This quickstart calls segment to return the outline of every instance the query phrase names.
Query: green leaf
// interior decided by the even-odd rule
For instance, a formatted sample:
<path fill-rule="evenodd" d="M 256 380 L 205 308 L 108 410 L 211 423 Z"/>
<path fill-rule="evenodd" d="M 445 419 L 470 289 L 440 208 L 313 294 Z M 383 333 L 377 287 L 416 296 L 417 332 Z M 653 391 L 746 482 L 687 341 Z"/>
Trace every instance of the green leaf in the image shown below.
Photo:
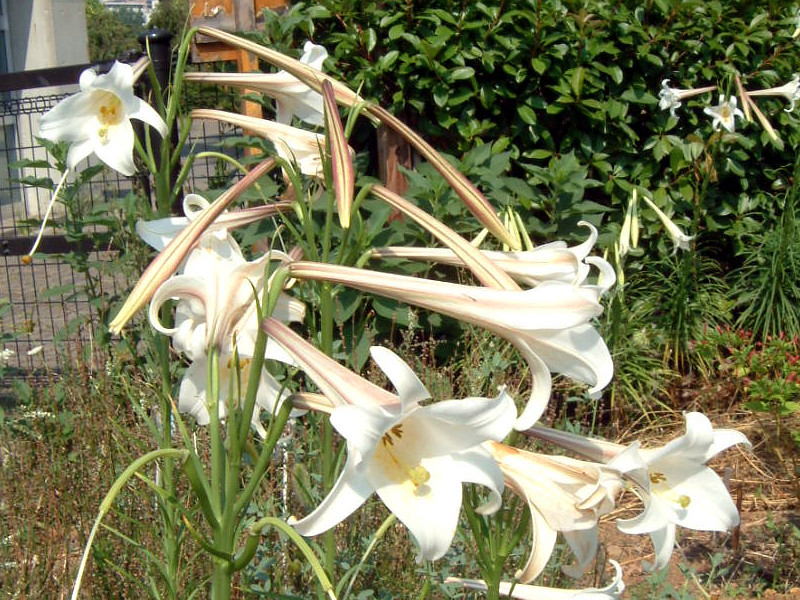
<path fill-rule="evenodd" d="M 466 67 L 459 67 L 450 72 L 450 76 L 451 80 L 455 81 L 469 79 L 473 77 L 475 72 L 473 68 L 464 66 Z"/>

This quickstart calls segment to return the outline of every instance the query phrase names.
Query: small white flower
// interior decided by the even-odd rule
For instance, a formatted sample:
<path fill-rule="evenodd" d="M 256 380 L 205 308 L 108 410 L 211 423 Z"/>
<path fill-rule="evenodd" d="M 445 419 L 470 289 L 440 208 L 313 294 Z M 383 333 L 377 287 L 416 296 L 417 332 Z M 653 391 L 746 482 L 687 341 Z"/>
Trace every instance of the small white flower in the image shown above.
<path fill-rule="evenodd" d="M 643 195 L 643 199 L 656 214 L 661 221 L 674 244 L 673 255 L 679 249 L 686 250 L 690 250 L 690 243 L 694 236 L 687 235 L 646 195 Z"/>
<path fill-rule="evenodd" d="M 669 86 L 669 79 L 665 79 L 661 81 L 662 88 L 659 93 L 659 108 L 662 110 L 669 110 L 672 117 L 678 118 L 675 112 L 682 104 L 682 100 L 704 93 L 715 90 L 715 86 L 708 86 L 700 88 L 691 88 L 687 89 L 673 88 Z"/>
<path fill-rule="evenodd" d="M 7 348 L 4 348 L 0 353 L 0 363 L 4 365 L 9 363 L 12 358 L 16 355 L 15 351 Z"/>
<path fill-rule="evenodd" d="M 133 94 L 134 72 L 129 65 L 116 62 L 107 74 L 99 75 L 92 69 L 85 70 L 80 77 L 80 92 L 64 99 L 42 117 L 39 134 L 44 138 L 55 142 L 64 141 L 72 142 L 67 158 L 68 167 L 72 171 L 79 162 L 93 153 L 110 167 L 127 176 L 133 175 L 135 168 L 133 160 L 134 134 L 130 120 L 134 118 L 143 121 L 156 129 L 163 138 L 167 132 L 166 124 L 154 109 Z"/>
<path fill-rule="evenodd" d="M 712 117 L 713 120 L 712 125 L 715 130 L 719 130 L 720 127 L 724 127 L 727 131 L 731 133 L 735 132 L 735 116 L 744 119 L 745 115 L 741 110 L 737 108 L 737 98 L 733 95 L 726 101 L 724 95 L 720 95 L 718 105 L 704 108 L 704 113 Z"/>
<path fill-rule="evenodd" d="M 27 355 L 29 356 L 33 356 L 37 355 L 42 352 L 43 348 L 42 344 L 37 346 L 27 351 Z"/>
<path fill-rule="evenodd" d="M 793 112 L 795 105 L 800 99 L 800 75 L 795 74 L 792 80 L 782 86 L 760 90 L 748 91 L 748 95 L 753 96 L 782 96 L 791 104 L 784 112 Z"/>

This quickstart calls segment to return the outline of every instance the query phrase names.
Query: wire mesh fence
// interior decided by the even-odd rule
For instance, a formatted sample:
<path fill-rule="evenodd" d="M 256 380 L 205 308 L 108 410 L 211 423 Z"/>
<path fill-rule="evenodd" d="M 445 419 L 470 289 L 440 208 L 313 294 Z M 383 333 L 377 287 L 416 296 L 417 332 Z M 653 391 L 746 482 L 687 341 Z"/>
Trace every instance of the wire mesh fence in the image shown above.
<path fill-rule="evenodd" d="M 41 377 L 56 373 L 68 365 L 91 355 L 92 336 L 96 323 L 97 307 L 90 305 L 92 297 L 121 294 L 133 284 L 115 265 L 116 251 L 113 247 L 87 248 L 86 260 L 92 264 L 91 282 L 64 257 L 71 241 L 63 236 L 64 208 L 56 204 L 54 217 L 37 257 L 29 264 L 22 258 L 29 248 L 50 198 L 48 189 L 22 184 L 21 179 L 49 179 L 57 182 L 61 174 L 38 163 L 20 168 L 16 166 L 21 160 L 46 161 L 47 151 L 35 138 L 41 116 L 59 101 L 64 95 L 24 97 L 0 102 L 0 236 L 2 240 L 0 290 L 0 351 L 7 350 L 0 359 L 6 362 L 4 387 L 15 377 Z M 141 201 L 147 201 L 134 178 L 127 178 L 106 167 L 81 189 L 81 201 L 88 210 L 102 208 L 111 200 L 124 197 L 134 192 Z M 220 142 L 227 136 L 237 134 L 233 128 L 217 123 L 193 122 L 186 149 L 220 151 Z M 194 191 L 209 189 L 220 175 L 219 160 L 211 158 L 194 162 L 186 187 Z M 240 159 L 239 150 L 226 148 L 225 153 Z M 91 294 L 80 293 L 89 283 L 96 288 Z M 83 233 L 97 232 L 96 226 L 90 225 Z"/>

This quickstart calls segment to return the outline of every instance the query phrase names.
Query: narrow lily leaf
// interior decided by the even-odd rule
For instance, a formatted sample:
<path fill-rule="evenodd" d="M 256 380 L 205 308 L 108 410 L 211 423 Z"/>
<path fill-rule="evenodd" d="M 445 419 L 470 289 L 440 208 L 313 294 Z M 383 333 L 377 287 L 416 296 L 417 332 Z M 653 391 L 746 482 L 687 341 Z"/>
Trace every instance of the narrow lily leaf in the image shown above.
<path fill-rule="evenodd" d="M 121 308 L 109 326 L 111 333 L 118 334 L 140 308 L 147 303 L 159 286 L 175 272 L 183 260 L 199 239 L 205 230 L 209 228 L 219 215 L 251 185 L 277 165 L 276 159 L 271 158 L 264 161 L 250 171 L 247 175 L 228 190 L 181 231 L 150 264 L 144 272 Z M 286 205 L 275 204 L 275 214 L 286 209 Z"/>
<path fill-rule="evenodd" d="M 329 81 L 324 81 L 322 85 L 322 92 L 324 104 L 327 138 L 332 165 L 334 193 L 336 200 L 338 216 L 342 228 L 348 228 L 350 224 L 350 214 L 353 203 L 355 181 L 354 168 L 344 129 L 335 99 L 334 91 Z"/>
<path fill-rule="evenodd" d="M 412 218 L 443 243 L 449 247 L 456 255 L 473 273 L 478 280 L 485 286 L 497 289 L 516 290 L 520 289 L 514 280 L 501 268 L 480 251 L 450 228 L 419 208 L 380 184 L 372 187 L 373 193 L 394 207 Z"/>

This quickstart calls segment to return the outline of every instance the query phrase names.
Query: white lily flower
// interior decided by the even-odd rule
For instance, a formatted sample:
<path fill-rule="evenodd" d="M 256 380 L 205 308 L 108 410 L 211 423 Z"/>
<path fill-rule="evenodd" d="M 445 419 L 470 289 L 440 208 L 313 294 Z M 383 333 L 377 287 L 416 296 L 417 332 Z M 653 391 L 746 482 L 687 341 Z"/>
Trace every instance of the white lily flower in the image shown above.
<path fill-rule="evenodd" d="M 431 396 L 409 367 L 397 356 L 386 348 L 372 347 L 371 356 L 398 391 L 397 396 L 374 385 L 327 357 L 275 319 L 267 319 L 263 328 L 294 358 L 334 405 L 330 422 L 347 441 L 347 459 L 343 470 L 330 493 L 312 513 L 292 524 L 301 535 L 313 536 L 328 530 L 349 516 L 375 492 L 389 509 L 404 523 L 419 546 L 417 560 L 436 560 L 448 550 L 457 527 L 462 497 L 462 483 L 479 483 L 489 489 L 491 498 L 482 512 L 499 509 L 504 477 L 489 452 L 479 445 L 486 441 L 502 439 L 511 429 L 516 413 L 512 398 L 503 389 L 497 398 L 473 398 L 445 401 L 423 406 L 419 403 Z"/>
<path fill-rule="evenodd" d="M 793 112 L 796 102 L 800 101 L 800 74 L 795 74 L 792 80 L 782 86 L 765 89 L 750 91 L 747 92 L 749 96 L 781 96 L 790 102 L 790 106 L 784 112 Z"/>
<path fill-rule="evenodd" d="M 599 296 L 616 279 L 613 271 L 606 261 L 594 263 L 603 269 L 608 264 L 608 272 L 603 271 L 604 286 L 580 286 L 550 281 L 528 290 L 514 291 L 456 284 L 320 263 L 296 262 L 291 264 L 292 275 L 298 278 L 331 281 L 442 313 L 491 330 L 514 344 L 529 364 L 533 381 L 531 395 L 514 428 L 521 430 L 530 428 L 544 411 L 550 396 L 551 372 L 561 373 L 591 386 L 590 393 L 598 393 L 613 377 L 613 361 L 603 340 L 588 321 L 602 313 Z"/>
<path fill-rule="evenodd" d="M 115 62 L 108 74 L 98 75 L 94 69 L 88 69 L 82 72 L 79 82 L 81 91 L 62 100 L 41 118 L 39 136 L 54 142 L 71 142 L 67 157 L 67 170 L 56 187 L 46 209 L 38 235 L 26 258 L 28 263 L 38 247 L 56 199 L 70 171 L 74 170 L 78 163 L 93 153 L 108 166 L 126 176 L 132 176 L 136 168 L 133 160 L 134 134 L 130 120 L 135 118 L 153 126 L 163 138 L 167 132 L 166 124 L 154 109 L 133 94 L 134 72 L 131 66 L 123 63 Z"/>
<path fill-rule="evenodd" d="M 686 234 L 645 194 L 642 195 L 643 199 L 647 204 L 656 214 L 661 221 L 667 233 L 674 244 L 673 253 L 674 255 L 678 249 L 687 250 L 691 249 L 690 242 L 695 238 Z"/>
<path fill-rule="evenodd" d="M 321 127 L 323 123 L 323 101 L 320 93 L 313 90 L 289 73 L 283 70 L 276 73 L 186 73 L 185 80 L 212 84 L 233 86 L 261 92 L 276 100 L 276 121 L 289 126 L 294 116 L 308 124 Z M 299 62 L 320 72 L 324 61 L 328 56 L 327 49 L 308 40 L 304 46 L 304 52 Z"/>
<path fill-rule="evenodd" d="M 645 564 L 647 568 L 661 569 L 668 564 L 674 546 L 676 526 L 703 531 L 726 531 L 739 524 L 738 512 L 723 481 L 705 463 L 722 451 L 736 444 L 751 445 L 744 434 L 734 430 L 722 429 L 714 430 L 709 420 L 700 412 L 685 413 L 687 433 L 659 448 L 641 449 L 638 442 L 628 446 L 537 427 L 530 430 L 531 435 L 550 441 L 602 462 L 621 473 L 634 483 L 634 490 L 643 500 L 646 509 L 639 515 L 631 519 L 618 521 L 620 531 L 632 534 L 649 533 L 655 548 L 656 556 L 653 565 Z"/>
<path fill-rule="evenodd" d="M 615 570 L 615 576 L 611 583 L 602 588 L 562 589 L 516 583 L 501 582 L 499 588 L 500 595 L 504 598 L 514 598 L 518 600 L 620 600 L 625 589 L 620 565 L 615 560 L 609 560 Z M 443 583 L 459 584 L 466 588 L 487 591 L 488 587 L 484 580 L 467 579 L 447 577 Z"/>
<path fill-rule="evenodd" d="M 130 119 L 138 119 L 154 127 L 163 138 L 167 134 L 166 124 L 154 109 L 133 94 L 133 70 L 128 64 L 115 62 L 108 74 L 98 75 L 94 69 L 85 70 L 80 77 L 80 92 L 61 101 L 42 117 L 39 134 L 46 139 L 56 142 L 65 141 L 72 142 L 67 158 L 68 167 L 72 171 L 79 162 L 93 153 L 108 166 L 126 176 L 132 175 L 136 169 L 133 160 L 134 134 Z"/>
<path fill-rule="evenodd" d="M 704 113 L 712 117 L 712 126 L 714 130 L 719 130 L 722 126 L 730 133 L 735 133 L 735 117 L 745 118 L 744 114 L 737 106 L 738 102 L 736 96 L 732 96 L 726 101 L 724 95 L 720 95 L 718 105 L 704 108 Z"/>
<path fill-rule="evenodd" d="M 595 556 L 598 544 L 597 524 L 599 518 L 613 510 L 616 496 L 622 489 L 621 477 L 617 472 L 601 464 L 581 461 L 562 456 L 548 456 L 522 450 L 499 443 L 487 442 L 485 446 L 497 461 L 505 477 L 506 485 L 528 503 L 531 519 L 532 548 L 525 566 L 515 574 L 515 578 L 523 583 L 527 583 L 538 577 L 547 565 L 555 546 L 557 534 L 561 531 L 575 556 L 578 564 L 561 566 L 566 573 L 577 578 L 584 572 Z"/>
<path fill-rule="evenodd" d="M 324 136 L 277 122 L 219 110 L 203 109 L 194 109 L 189 115 L 194 119 L 213 119 L 239 126 L 269 140 L 274 145 L 278 156 L 290 163 L 297 163 L 301 173 L 310 176 L 321 178 L 323 174 L 322 158 L 326 145 Z M 348 148 L 349 152 L 353 153 L 352 149 Z"/>
<path fill-rule="evenodd" d="M 579 224 L 591 230 L 586 241 L 577 246 L 570 247 L 563 241 L 557 241 L 542 245 L 526 251 L 482 251 L 483 255 L 494 263 L 519 283 L 533 287 L 546 281 L 554 281 L 579 285 L 584 282 L 590 271 L 590 262 L 584 261 L 596 243 L 598 233 L 594 225 L 582 220 Z M 452 250 L 440 248 L 389 247 L 372 250 L 372 256 L 378 258 L 404 258 L 414 260 L 423 260 L 458 266 L 465 264 Z"/>
<path fill-rule="evenodd" d="M 220 351 L 220 418 L 224 418 L 228 412 L 229 382 L 236 372 L 234 356 L 238 357 L 242 380 L 246 382 L 258 332 L 258 317 L 254 293 L 260 295 L 265 285 L 265 270 L 270 260 L 288 261 L 288 255 L 274 251 L 254 261 L 246 262 L 236 241 L 226 234 L 222 239 L 215 232 L 202 236 L 198 247 L 188 255 L 182 272 L 163 283 L 154 294 L 149 309 L 149 317 L 154 329 L 171 337 L 176 350 L 185 354 L 193 362 L 184 374 L 179 393 L 179 411 L 195 415 L 200 426 L 209 423 L 208 405 L 206 393 L 207 353 L 212 346 Z M 258 408 L 271 412 L 286 393 L 279 396 L 280 385 L 263 369 L 256 401 Z M 286 321 L 301 321 L 304 313 L 304 304 L 281 293 L 273 315 Z M 177 299 L 174 327 L 165 327 L 159 320 L 160 307 L 170 299 Z M 277 344 L 268 341 L 265 357 L 292 363 L 290 359 Z M 259 434 L 265 435 L 258 412 L 254 411 L 252 422 Z M 239 390 L 234 390 L 234 397 L 240 397 Z"/>
<path fill-rule="evenodd" d="M 672 117 L 677 118 L 675 111 L 682 105 L 682 100 L 704 93 L 715 90 L 716 86 L 708 86 L 700 88 L 681 89 L 677 88 L 673 88 L 669 86 L 669 79 L 664 79 L 661 83 L 662 88 L 659 93 L 659 108 L 662 110 L 669 110 Z"/>

